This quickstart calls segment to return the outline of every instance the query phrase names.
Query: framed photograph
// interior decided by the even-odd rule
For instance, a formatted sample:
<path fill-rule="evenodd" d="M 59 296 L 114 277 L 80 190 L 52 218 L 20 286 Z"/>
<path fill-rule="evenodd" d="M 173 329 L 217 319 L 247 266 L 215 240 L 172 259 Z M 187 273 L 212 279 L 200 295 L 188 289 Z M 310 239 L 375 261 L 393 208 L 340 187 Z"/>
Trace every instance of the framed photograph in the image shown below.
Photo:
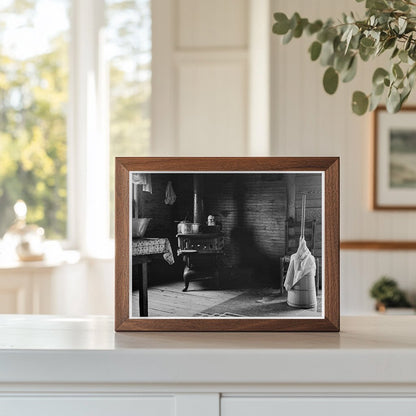
<path fill-rule="evenodd" d="M 388 113 L 384 107 L 380 107 L 374 113 L 374 152 L 373 209 L 404 210 L 416 209 L 416 107 L 403 108 L 399 113 L 393 114 Z"/>
<path fill-rule="evenodd" d="M 115 331 L 339 331 L 339 159 L 335 157 L 309 158 L 133 158 L 116 158 L 116 190 Z"/>

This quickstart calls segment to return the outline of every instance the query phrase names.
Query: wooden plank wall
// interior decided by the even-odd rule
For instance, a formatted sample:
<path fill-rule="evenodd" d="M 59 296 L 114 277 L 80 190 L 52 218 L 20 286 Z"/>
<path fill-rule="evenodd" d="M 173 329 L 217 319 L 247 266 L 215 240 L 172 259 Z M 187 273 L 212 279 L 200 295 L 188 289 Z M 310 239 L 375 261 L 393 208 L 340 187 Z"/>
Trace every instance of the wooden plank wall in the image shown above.
<path fill-rule="evenodd" d="M 315 254 L 321 258 L 322 240 L 322 197 L 321 174 L 315 174 L 313 175 L 296 175 L 295 183 L 296 189 L 295 205 L 296 219 L 298 222 L 301 217 L 302 194 L 306 194 L 306 221 L 316 220 Z"/>
<path fill-rule="evenodd" d="M 277 274 L 279 269 L 279 260 L 285 249 L 285 221 L 287 217 L 288 192 L 287 185 L 287 174 L 213 174 L 204 178 L 204 222 L 209 214 L 214 215 L 221 223 L 225 238 L 225 266 L 230 269 L 253 269 L 261 266 L 261 273 L 266 279 Z M 193 181 L 192 174 L 152 174 L 153 193 L 141 193 L 144 200 L 144 216 L 153 218 L 146 235 L 150 237 L 168 237 L 176 256 L 176 222 L 186 218 L 192 222 L 193 206 Z M 300 220 L 301 210 L 301 194 L 307 194 L 306 220 L 317 219 L 317 239 L 319 252 L 321 233 L 321 176 L 317 174 L 295 174 L 295 204 L 296 220 Z M 169 180 L 171 180 L 178 199 L 173 206 L 165 205 L 164 200 L 165 190 Z M 174 273 L 180 279 L 181 259 L 177 259 L 175 268 L 167 268 L 165 264 L 157 266 L 159 271 L 170 274 Z"/>

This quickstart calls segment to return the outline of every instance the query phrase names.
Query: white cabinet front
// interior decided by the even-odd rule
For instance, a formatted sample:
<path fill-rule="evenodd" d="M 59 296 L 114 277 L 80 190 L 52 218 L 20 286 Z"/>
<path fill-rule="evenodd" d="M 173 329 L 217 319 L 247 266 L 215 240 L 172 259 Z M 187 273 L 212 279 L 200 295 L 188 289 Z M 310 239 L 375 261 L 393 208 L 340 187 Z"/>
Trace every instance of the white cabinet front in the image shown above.
<path fill-rule="evenodd" d="M 48 415 L 71 416 L 160 416 L 175 416 L 175 398 L 171 396 L 135 397 L 102 397 L 98 396 L 94 397 L 89 396 L 85 397 L 65 395 L 66 396 L 44 396 L 40 395 L 36 397 L 20 396 L 0 398 L 0 414 L 10 416 L 44 416 Z"/>
<path fill-rule="evenodd" d="M 377 416 L 389 416 L 393 415 L 408 416 L 416 416 L 416 398 L 294 398 L 260 397 L 223 397 L 221 401 L 221 416 L 278 416 L 282 415 L 299 416 L 349 416 L 354 415 Z"/>

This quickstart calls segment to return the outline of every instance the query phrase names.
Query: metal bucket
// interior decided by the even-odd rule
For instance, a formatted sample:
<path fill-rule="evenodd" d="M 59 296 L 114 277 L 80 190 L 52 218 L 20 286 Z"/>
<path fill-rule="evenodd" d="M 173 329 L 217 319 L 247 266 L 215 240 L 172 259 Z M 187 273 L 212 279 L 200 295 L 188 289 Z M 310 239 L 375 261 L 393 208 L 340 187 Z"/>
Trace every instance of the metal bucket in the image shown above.
<path fill-rule="evenodd" d="M 315 286 L 315 278 L 311 273 L 305 276 L 288 291 L 287 304 L 292 307 L 299 308 L 304 308 L 304 309 L 316 307 L 317 303 L 316 291 Z"/>

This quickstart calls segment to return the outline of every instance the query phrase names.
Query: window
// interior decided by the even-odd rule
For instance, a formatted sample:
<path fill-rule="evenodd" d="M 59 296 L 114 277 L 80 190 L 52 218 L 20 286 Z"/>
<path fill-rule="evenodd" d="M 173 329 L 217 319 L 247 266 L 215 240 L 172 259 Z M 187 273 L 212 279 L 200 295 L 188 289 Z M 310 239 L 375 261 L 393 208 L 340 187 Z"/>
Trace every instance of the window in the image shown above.
<path fill-rule="evenodd" d="M 57 238 L 62 239 L 66 237 L 67 212 L 67 188 L 66 184 L 67 164 L 67 154 L 66 115 L 68 96 L 68 77 L 69 15 L 70 5 L 68 0 L 35 0 L 31 1 L 3 0 L 0 9 L 0 236 L 3 235 L 14 219 L 13 206 L 17 199 L 24 199 L 28 206 L 28 221 L 44 227 L 48 238 Z"/>
<path fill-rule="evenodd" d="M 109 148 L 110 158 L 110 224 L 111 236 L 113 236 L 114 216 L 114 156 L 141 156 L 149 154 L 150 136 L 150 113 L 151 79 L 151 9 L 150 0 L 107 0 L 106 15 L 107 41 L 107 52 L 109 68 L 110 98 L 110 144 Z"/>
<path fill-rule="evenodd" d="M 148 155 L 150 139 L 151 55 L 151 0 L 2 0 L 0 7 L 0 238 L 13 221 L 13 206 L 17 199 L 24 199 L 28 206 L 28 222 L 37 224 L 45 228 L 47 239 L 69 239 L 73 246 L 91 255 L 91 247 L 113 236 L 114 210 L 114 157 L 128 155 Z"/>

